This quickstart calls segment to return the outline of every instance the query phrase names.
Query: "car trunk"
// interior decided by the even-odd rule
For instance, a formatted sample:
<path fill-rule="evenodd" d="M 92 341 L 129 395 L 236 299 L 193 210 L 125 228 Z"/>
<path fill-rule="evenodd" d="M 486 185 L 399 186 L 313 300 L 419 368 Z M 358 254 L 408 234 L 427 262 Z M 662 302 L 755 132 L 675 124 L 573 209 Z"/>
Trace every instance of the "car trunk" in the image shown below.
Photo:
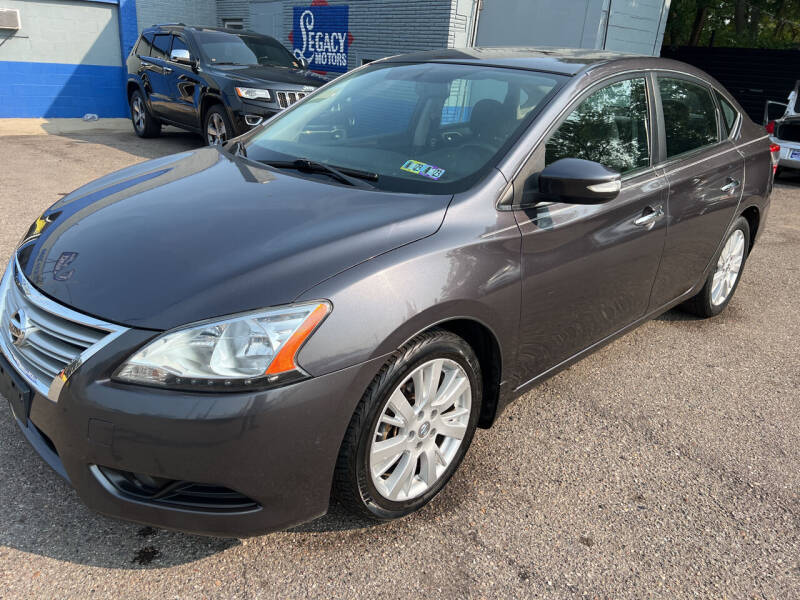
<path fill-rule="evenodd" d="M 784 121 L 778 125 L 776 132 L 776 136 L 779 140 L 791 142 L 800 142 L 800 118 L 795 118 Z"/>

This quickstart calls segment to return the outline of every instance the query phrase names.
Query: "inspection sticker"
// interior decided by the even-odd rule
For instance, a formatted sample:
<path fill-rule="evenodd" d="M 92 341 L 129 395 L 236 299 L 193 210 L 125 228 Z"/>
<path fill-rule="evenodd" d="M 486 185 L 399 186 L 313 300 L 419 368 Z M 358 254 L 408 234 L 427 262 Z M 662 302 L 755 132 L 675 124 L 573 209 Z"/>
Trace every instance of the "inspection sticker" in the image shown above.
<path fill-rule="evenodd" d="M 445 172 L 445 169 L 444 169 L 414 160 L 409 160 L 400 168 L 403 170 L 412 173 L 422 175 L 431 179 L 436 180 L 440 179 Z"/>

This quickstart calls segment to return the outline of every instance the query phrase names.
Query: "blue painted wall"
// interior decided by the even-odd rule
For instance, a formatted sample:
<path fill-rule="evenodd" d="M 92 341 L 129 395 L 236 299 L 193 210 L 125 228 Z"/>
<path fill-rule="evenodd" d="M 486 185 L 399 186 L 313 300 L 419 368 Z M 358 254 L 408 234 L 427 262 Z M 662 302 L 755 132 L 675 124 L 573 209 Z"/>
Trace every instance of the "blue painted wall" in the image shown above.
<path fill-rule="evenodd" d="M 5 35 L 0 50 L 0 118 L 79 118 L 91 112 L 102 118 L 115 118 L 129 116 L 125 91 L 126 73 L 124 62 L 138 35 L 136 0 L 70 0 L 54 5 L 51 0 L 19 2 L 23 30 Z M 115 4 L 116 18 L 108 21 L 102 30 L 77 31 L 68 21 L 83 25 L 82 18 L 88 8 L 100 4 Z M 109 35 L 114 40 L 109 47 Z"/>
<path fill-rule="evenodd" d="M 122 67 L 25 62 L 0 61 L 0 118 L 77 118 L 93 112 L 101 117 L 127 117 L 128 111 L 124 88 L 125 73 Z"/>

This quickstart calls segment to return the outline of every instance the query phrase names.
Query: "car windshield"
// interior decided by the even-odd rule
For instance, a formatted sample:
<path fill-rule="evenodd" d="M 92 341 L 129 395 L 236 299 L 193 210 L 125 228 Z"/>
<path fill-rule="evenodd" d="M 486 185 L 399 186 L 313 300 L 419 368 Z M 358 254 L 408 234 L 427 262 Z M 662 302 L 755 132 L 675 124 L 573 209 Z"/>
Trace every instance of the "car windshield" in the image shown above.
<path fill-rule="evenodd" d="M 201 31 L 196 34 L 196 39 L 207 61 L 212 64 L 260 65 L 286 67 L 300 67 L 299 63 L 288 50 L 273 38 L 252 34 L 235 34 L 218 31 Z"/>
<path fill-rule="evenodd" d="M 416 193 L 448 194 L 465 190 L 487 174 L 522 133 L 560 86 L 564 78 L 554 74 L 477 65 L 435 63 L 409 64 L 376 64 L 341 78 L 270 121 L 246 142 L 247 157 L 255 160 L 279 163 L 302 158 L 338 168 L 372 173 L 375 187 L 383 190 Z"/>

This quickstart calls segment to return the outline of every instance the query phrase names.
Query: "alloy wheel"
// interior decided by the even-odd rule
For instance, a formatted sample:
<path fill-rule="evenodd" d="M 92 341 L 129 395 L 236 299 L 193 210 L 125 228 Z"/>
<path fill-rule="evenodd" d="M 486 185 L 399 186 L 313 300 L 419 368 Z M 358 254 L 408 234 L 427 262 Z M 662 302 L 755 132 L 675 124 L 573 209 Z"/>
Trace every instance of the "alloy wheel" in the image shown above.
<path fill-rule="evenodd" d="M 133 100 L 132 109 L 132 115 L 135 127 L 136 127 L 137 131 L 143 131 L 145 126 L 145 111 L 143 103 L 141 97 L 137 95 Z"/>
<path fill-rule="evenodd" d="M 207 126 L 207 136 L 208 142 L 211 146 L 225 143 L 227 140 L 227 133 L 224 121 L 221 115 L 215 112 L 210 115 Z"/>
<path fill-rule="evenodd" d="M 711 302 L 715 307 L 724 303 L 730 295 L 740 273 L 744 257 L 745 245 L 745 235 L 740 229 L 736 229 L 727 240 L 719 258 L 712 281 L 711 294 Z"/>
<path fill-rule="evenodd" d="M 455 458 L 467 431 L 471 413 L 472 393 L 469 379 L 463 367 L 453 360 L 440 358 L 428 361 L 417 367 L 396 386 L 382 410 L 371 440 L 369 451 L 369 470 L 372 482 L 379 494 L 390 501 L 399 502 L 419 497 L 432 488 Z"/>

